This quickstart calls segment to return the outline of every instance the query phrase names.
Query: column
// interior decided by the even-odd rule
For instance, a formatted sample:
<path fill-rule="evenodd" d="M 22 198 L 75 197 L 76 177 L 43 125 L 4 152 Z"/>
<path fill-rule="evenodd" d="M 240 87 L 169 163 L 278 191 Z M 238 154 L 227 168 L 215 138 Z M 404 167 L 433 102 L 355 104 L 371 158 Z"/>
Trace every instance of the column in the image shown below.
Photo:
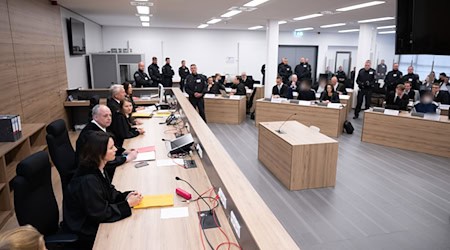
<path fill-rule="evenodd" d="M 353 100 L 353 108 L 355 108 L 357 102 L 356 100 L 358 87 L 356 81 L 357 76 L 360 69 L 363 68 L 366 60 L 371 60 L 372 64 L 372 68 L 376 69 L 376 62 L 374 61 L 375 57 L 377 38 L 377 32 L 376 25 L 372 24 L 361 24 L 360 27 L 359 33 L 358 48 L 356 62 L 355 67 L 356 65 L 355 78 Z"/>
<path fill-rule="evenodd" d="M 266 55 L 267 55 L 266 60 L 265 84 L 265 97 L 270 98 L 272 94 L 272 89 L 275 84 L 276 78 L 278 74 L 278 57 L 279 35 L 279 27 L 278 20 L 267 20 L 266 39 L 266 46 L 267 50 Z"/>

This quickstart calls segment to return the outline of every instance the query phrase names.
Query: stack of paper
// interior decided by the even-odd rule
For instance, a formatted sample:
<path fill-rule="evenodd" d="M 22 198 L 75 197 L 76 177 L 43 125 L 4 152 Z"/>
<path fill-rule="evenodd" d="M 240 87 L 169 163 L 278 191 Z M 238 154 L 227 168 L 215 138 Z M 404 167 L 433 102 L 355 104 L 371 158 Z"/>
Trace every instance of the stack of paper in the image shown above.
<path fill-rule="evenodd" d="M 142 153 L 138 152 L 138 154 L 135 160 L 134 161 L 134 162 L 145 161 L 154 161 L 156 158 L 155 151 L 150 151 L 152 152 L 144 152 Z"/>

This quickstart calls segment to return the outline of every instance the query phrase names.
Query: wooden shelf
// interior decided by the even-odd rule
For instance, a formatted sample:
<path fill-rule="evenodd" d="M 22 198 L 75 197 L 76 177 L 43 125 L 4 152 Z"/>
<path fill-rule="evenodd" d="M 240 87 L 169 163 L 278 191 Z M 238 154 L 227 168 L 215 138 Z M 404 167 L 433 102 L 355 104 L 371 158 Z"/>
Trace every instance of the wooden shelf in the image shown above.
<path fill-rule="evenodd" d="M 47 149 L 47 145 L 42 145 L 40 146 L 33 146 L 31 149 L 31 154 L 37 153 L 38 152 L 43 151 Z"/>
<path fill-rule="evenodd" d="M 19 164 L 19 161 L 14 161 L 10 163 L 9 163 L 6 168 L 6 173 L 7 181 L 9 182 L 16 176 L 16 172 L 17 164 Z"/>

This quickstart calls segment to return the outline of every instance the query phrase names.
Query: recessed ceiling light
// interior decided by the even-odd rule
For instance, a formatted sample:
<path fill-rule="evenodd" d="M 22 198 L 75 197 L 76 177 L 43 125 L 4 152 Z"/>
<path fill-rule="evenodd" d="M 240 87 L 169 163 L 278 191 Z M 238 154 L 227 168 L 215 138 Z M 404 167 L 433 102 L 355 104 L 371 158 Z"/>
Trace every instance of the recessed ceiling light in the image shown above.
<path fill-rule="evenodd" d="M 396 33 L 395 29 L 394 31 L 388 31 L 378 32 L 378 34 L 395 34 Z"/>
<path fill-rule="evenodd" d="M 373 22 L 384 21 L 396 19 L 393 17 L 383 17 L 381 18 L 370 19 L 362 20 L 358 21 L 358 23 L 368 23 Z"/>
<path fill-rule="evenodd" d="M 149 22 L 150 21 L 150 17 L 148 16 L 141 16 L 139 17 L 142 23 L 143 22 Z"/>
<path fill-rule="evenodd" d="M 338 23 L 334 24 L 324 25 L 320 26 L 320 28 L 328 28 L 337 27 L 344 26 L 347 24 L 345 23 Z"/>
<path fill-rule="evenodd" d="M 238 14 L 242 12 L 241 10 L 232 10 L 220 16 L 226 18 L 231 17 Z"/>
<path fill-rule="evenodd" d="M 251 30 L 255 30 L 263 28 L 265 26 L 252 26 L 254 27 L 250 27 L 247 29 Z"/>
<path fill-rule="evenodd" d="M 137 10 L 138 13 L 141 14 L 146 15 L 150 13 L 150 8 L 147 6 L 136 6 Z"/>
<path fill-rule="evenodd" d="M 396 25 L 390 25 L 388 26 L 382 26 L 376 28 L 378 29 L 387 29 L 396 28 Z"/>
<path fill-rule="evenodd" d="M 212 19 L 206 23 L 210 24 L 214 24 L 219 22 L 223 19 L 219 19 L 215 18 L 216 19 Z"/>
<path fill-rule="evenodd" d="M 312 30 L 315 28 L 311 27 L 308 27 L 304 28 L 299 28 L 294 30 L 298 32 L 299 31 L 305 31 Z"/>
<path fill-rule="evenodd" d="M 259 5 L 268 1 L 270 0 L 254 0 L 249 2 L 243 5 L 246 7 L 255 7 Z"/>
<path fill-rule="evenodd" d="M 336 11 L 341 11 L 341 12 L 353 10 L 368 7 L 383 4 L 386 2 L 384 1 L 373 1 L 371 2 L 370 2 L 354 5 L 342 8 L 336 9 Z"/>
<path fill-rule="evenodd" d="M 297 17 L 293 19 L 297 21 L 302 20 L 309 19 L 317 17 L 323 16 L 323 14 L 317 13 L 318 14 L 314 14 L 298 17 Z"/>
<path fill-rule="evenodd" d="M 346 30 L 341 30 L 337 32 L 339 33 L 346 33 L 355 32 L 359 32 L 359 29 L 350 29 Z"/>
<path fill-rule="evenodd" d="M 288 22 L 283 20 L 278 22 L 279 25 L 284 24 L 286 24 Z"/>
<path fill-rule="evenodd" d="M 142 22 L 142 26 L 145 27 L 149 27 L 150 25 L 150 23 L 148 22 Z"/>
<path fill-rule="evenodd" d="M 197 28 L 202 29 L 208 27 L 208 24 L 202 24 L 197 27 Z"/>

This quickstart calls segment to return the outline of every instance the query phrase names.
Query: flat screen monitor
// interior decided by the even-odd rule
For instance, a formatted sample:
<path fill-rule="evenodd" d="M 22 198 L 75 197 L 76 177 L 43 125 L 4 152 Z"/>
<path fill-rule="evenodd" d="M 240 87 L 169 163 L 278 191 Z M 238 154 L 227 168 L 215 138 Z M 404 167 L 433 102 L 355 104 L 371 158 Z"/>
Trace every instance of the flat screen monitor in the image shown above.
<path fill-rule="evenodd" d="M 76 19 L 72 18 L 71 18 L 67 20 L 68 39 L 69 41 L 69 50 L 71 55 L 82 55 L 86 54 L 85 28 L 84 23 Z"/>

